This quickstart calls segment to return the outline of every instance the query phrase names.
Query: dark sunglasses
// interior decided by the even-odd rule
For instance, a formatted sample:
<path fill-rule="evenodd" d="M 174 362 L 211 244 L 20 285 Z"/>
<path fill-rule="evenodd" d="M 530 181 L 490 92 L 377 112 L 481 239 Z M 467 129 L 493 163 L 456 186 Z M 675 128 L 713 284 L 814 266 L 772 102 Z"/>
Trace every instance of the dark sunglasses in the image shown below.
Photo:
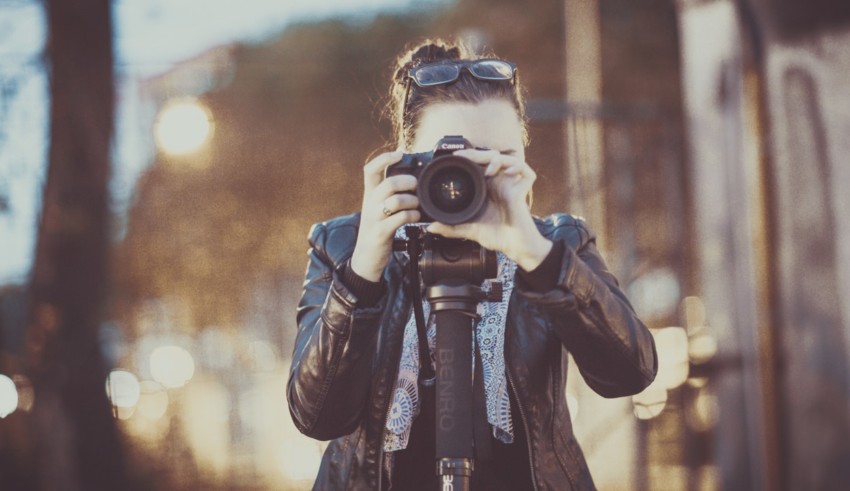
<path fill-rule="evenodd" d="M 464 68 L 473 76 L 481 80 L 498 81 L 510 81 L 514 79 L 517 65 L 507 61 L 495 59 L 480 59 L 478 60 L 456 60 L 422 65 L 408 71 L 408 77 L 420 87 L 430 87 L 438 85 L 449 84 L 456 81 Z"/>

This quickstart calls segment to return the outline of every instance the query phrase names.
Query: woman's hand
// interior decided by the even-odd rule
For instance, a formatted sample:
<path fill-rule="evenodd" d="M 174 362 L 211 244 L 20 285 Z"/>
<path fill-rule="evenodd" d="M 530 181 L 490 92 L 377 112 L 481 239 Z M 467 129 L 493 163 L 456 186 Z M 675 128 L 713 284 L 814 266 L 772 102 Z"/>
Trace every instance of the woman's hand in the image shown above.
<path fill-rule="evenodd" d="M 375 282 L 379 281 L 392 253 L 392 244 L 395 232 L 400 226 L 420 220 L 418 197 L 408 192 L 415 190 L 417 179 L 410 175 L 399 175 L 383 179 L 384 171 L 390 165 L 399 161 L 402 155 L 401 151 L 380 154 L 364 166 L 364 193 L 361 211 L 361 221 L 356 243 L 351 260 L 351 267 L 354 272 L 365 279 Z"/>
<path fill-rule="evenodd" d="M 466 158 L 478 164 L 486 165 L 485 175 L 488 183 L 488 202 L 484 211 L 476 220 L 458 225 L 448 225 L 435 222 L 428 227 L 429 232 L 452 238 L 461 238 L 475 241 L 487 249 L 501 251 L 516 262 L 523 270 L 530 271 L 536 268 L 551 250 L 552 243 L 541 235 L 534 224 L 526 199 L 536 178 L 536 174 L 526 162 L 518 156 L 503 154 L 495 150 L 485 150 L 466 149 L 455 151 L 454 155 Z"/>

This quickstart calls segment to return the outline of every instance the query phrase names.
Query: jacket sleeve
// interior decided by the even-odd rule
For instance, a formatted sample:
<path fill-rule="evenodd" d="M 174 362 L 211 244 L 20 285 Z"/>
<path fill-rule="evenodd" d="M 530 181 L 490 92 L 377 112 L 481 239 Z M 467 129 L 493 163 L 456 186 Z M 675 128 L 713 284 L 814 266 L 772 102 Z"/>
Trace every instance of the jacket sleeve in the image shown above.
<path fill-rule="evenodd" d="M 563 225 L 557 228 L 550 239 L 563 241 L 565 246 L 556 288 L 544 293 L 530 291 L 519 286 L 519 293 L 530 301 L 539 304 L 546 312 L 556 334 L 574 358 L 585 380 L 592 389 L 604 397 L 619 397 L 638 393 L 654 380 L 657 369 L 657 356 L 653 338 L 648 329 L 637 316 L 628 300 L 597 250 L 594 237 L 581 221 L 576 221 L 574 225 Z M 568 232 L 577 233 L 581 239 L 577 250 L 566 237 Z"/>
<path fill-rule="evenodd" d="M 326 252 L 328 229 L 324 224 L 315 225 L 310 234 L 309 262 L 297 311 L 297 331 L 287 392 L 290 413 L 297 428 L 306 435 L 321 440 L 327 440 L 343 436 L 355 430 L 363 412 L 370 389 L 372 361 L 375 353 L 378 322 L 383 308 L 384 299 L 370 309 L 357 308 L 357 298 L 340 280 L 340 265 L 335 265 Z"/>

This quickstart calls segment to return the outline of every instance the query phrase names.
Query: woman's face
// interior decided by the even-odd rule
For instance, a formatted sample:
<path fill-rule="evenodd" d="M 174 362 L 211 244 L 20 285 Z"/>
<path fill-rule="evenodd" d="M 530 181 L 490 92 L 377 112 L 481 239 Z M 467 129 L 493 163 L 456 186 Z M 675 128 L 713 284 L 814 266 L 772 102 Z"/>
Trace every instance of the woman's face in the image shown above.
<path fill-rule="evenodd" d="M 422 111 L 418 128 L 412 146 L 407 151 L 415 153 L 433 150 L 438 140 L 448 135 L 461 135 L 471 142 L 473 146 L 497 150 L 504 154 L 517 156 L 524 162 L 523 126 L 512 104 L 505 99 L 490 99 L 477 103 L 455 102 L 438 103 L 428 106 Z"/>

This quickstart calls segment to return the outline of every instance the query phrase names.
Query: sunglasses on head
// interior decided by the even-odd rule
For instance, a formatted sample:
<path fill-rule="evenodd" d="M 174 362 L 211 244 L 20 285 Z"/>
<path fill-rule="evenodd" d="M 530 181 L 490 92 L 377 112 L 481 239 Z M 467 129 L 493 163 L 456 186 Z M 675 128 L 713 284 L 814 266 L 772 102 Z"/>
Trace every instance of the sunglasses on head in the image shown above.
<path fill-rule="evenodd" d="M 516 70 L 516 65 L 507 61 L 495 59 L 481 59 L 477 60 L 454 60 L 422 65 L 408 71 L 408 78 L 414 82 L 420 87 L 429 87 L 453 83 L 460 77 L 461 72 L 464 68 L 473 76 L 481 80 L 496 81 L 513 81 Z"/>
<path fill-rule="evenodd" d="M 477 79 L 488 81 L 514 81 L 516 72 L 516 64 L 507 61 L 496 59 L 480 59 L 476 60 L 451 60 L 422 65 L 409 70 L 406 79 L 406 87 L 403 104 L 404 118 L 408 119 L 411 88 L 414 83 L 421 88 L 425 88 L 449 84 L 457 81 L 464 69 Z"/>

